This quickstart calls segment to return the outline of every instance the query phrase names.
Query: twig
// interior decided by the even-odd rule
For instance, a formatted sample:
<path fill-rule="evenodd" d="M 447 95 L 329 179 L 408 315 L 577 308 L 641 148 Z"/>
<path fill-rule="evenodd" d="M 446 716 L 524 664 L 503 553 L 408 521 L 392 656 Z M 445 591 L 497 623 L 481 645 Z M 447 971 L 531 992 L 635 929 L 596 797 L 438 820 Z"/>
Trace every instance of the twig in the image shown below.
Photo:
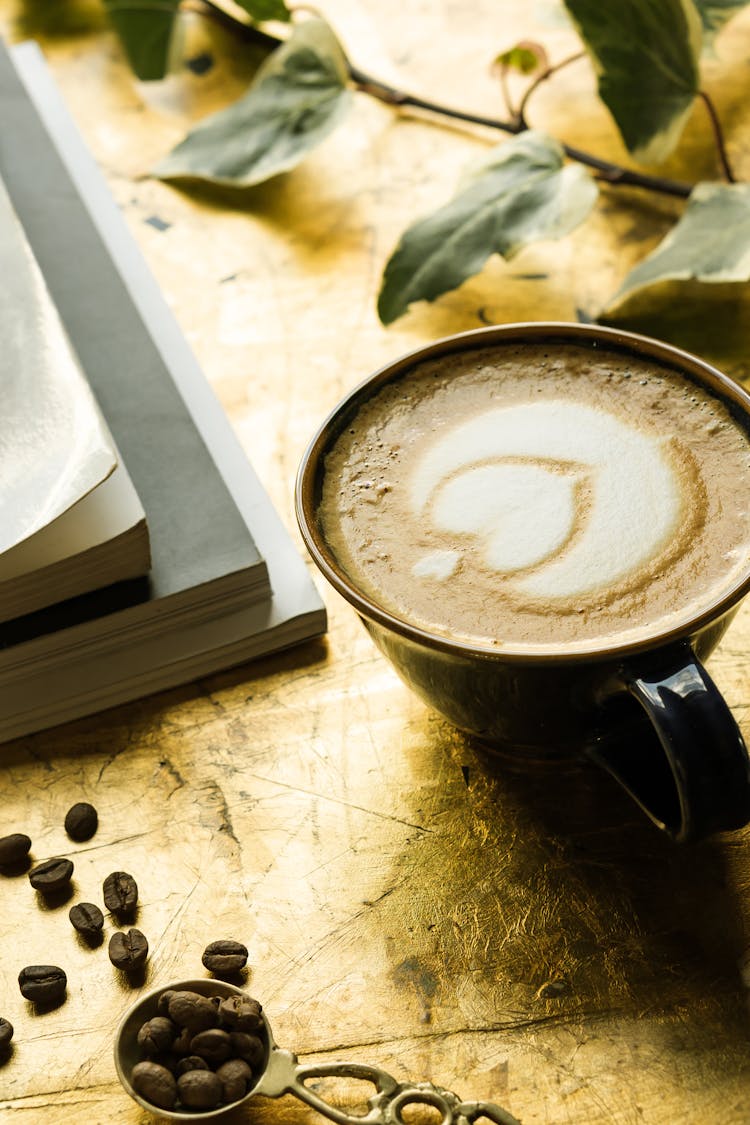
<path fill-rule="evenodd" d="M 358 90 L 391 106 L 419 109 L 439 116 L 517 135 L 526 130 L 527 126 L 522 120 L 506 121 L 460 110 L 410 94 L 386 83 L 347 62 L 350 80 Z M 629 169 L 567 144 L 561 145 L 568 158 L 594 169 L 600 179 L 609 184 L 635 186 L 658 193 L 684 199 L 690 195 L 694 185 Z M 249 41 L 269 47 L 281 45 L 282 40 L 236 18 L 212 0 L 188 0 L 192 10 L 204 10 L 210 17 Z M 573 56 L 557 67 L 573 61 Z"/>
<path fill-rule="evenodd" d="M 581 50 L 557 63 L 547 67 L 529 84 L 522 98 L 517 112 L 520 120 L 526 125 L 526 119 L 525 112 L 530 98 L 538 87 L 547 80 L 566 66 L 583 58 L 586 57 L 586 52 Z"/>
<path fill-rule="evenodd" d="M 720 121 L 712 100 L 707 92 L 701 89 L 698 93 L 706 108 L 711 126 L 722 172 L 727 182 L 732 183 L 736 182 L 729 160 Z"/>

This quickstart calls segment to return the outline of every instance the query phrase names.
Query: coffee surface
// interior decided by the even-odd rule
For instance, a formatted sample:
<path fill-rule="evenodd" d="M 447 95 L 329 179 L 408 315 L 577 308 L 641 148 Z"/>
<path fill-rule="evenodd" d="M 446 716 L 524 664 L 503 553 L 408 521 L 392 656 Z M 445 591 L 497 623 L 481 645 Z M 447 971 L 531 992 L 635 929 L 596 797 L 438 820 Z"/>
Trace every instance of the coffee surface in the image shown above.
<path fill-rule="evenodd" d="M 719 399 L 675 370 L 618 350 L 556 342 L 545 344 L 504 344 L 451 354 L 416 366 L 367 401 L 327 457 L 319 520 L 334 555 L 355 586 L 397 616 L 432 632 L 499 649 L 600 648 L 659 632 L 708 607 L 736 584 L 750 562 L 750 442 Z"/>

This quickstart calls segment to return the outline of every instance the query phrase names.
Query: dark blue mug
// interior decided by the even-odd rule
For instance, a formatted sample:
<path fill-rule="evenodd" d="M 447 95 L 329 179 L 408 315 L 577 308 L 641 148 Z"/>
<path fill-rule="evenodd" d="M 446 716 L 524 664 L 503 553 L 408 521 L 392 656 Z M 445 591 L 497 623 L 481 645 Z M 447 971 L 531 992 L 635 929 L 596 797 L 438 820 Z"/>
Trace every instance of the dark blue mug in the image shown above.
<path fill-rule="evenodd" d="M 309 553 L 328 582 L 354 607 L 379 649 L 413 690 L 459 728 L 520 758 L 587 756 L 611 773 L 659 827 L 680 842 L 743 826 L 750 821 L 750 760 L 738 724 L 702 663 L 717 645 L 750 587 L 750 558 L 736 583 L 716 601 L 674 627 L 648 629 L 636 642 L 615 644 L 588 653 L 579 649 L 548 654 L 493 652 L 462 639 L 429 632 L 383 607 L 347 573 L 328 543 L 317 518 L 328 451 L 365 401 L 421 362 L 458 351 L 507 342 L 567 342 L 613 349 L 670 366 L 720 399 L 750 440 L 750 395 L 718 370 L 684 351 L 635 334 L 594 326 L 540 322 L 482 329 L 435 341 L 384 366 L 342 400 L 319 429 L 302 459 L 296 486 L 296 516 Z"/>

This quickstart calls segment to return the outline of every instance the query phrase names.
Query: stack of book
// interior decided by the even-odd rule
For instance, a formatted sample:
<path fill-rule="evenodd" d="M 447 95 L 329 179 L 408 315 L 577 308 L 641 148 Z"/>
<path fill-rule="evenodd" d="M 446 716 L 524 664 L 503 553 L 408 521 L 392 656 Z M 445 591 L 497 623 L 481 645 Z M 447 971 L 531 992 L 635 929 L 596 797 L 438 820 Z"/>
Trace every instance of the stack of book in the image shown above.
<path fill-rule="evenodd" d="M 170 687 L 324 633 L 326 612 L 305 566 L 245 456 L 63 104 L 39 49 L 32 42 L 7 49 L 0 41 L 0 375 L 4 431 L 0 436 L 0 739 L 7 740 Z"/>

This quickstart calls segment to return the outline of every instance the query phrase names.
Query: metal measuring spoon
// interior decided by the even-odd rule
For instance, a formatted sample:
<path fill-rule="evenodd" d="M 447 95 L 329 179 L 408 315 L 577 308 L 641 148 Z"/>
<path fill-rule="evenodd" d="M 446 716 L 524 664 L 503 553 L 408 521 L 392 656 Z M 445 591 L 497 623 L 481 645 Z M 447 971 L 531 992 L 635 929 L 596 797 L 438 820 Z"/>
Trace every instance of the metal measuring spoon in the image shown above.
<path fill-rule="evenodd" d="M 213 996 L 246 995 L 242 989 L 218 980 L 198 979 L 167 984 L 146 994 L 127 1012 L 117 1031 L 114 1052 L 117 1074 L 124 1088 L 140 1106 L 168 1121 L 183 1122 L 190 1118 L 215 1119 L 257 1095 L 272 1098 L 291 1094 L 338 1125 L 404 1125 L 403 1110 L 410 1105 L 420 1104 L 432 1107 L 442 1114 L 440 1125 L 470 1125 L 483 1117 L 499 1125 L 521 1125 L 514 1116 L 492 1102 L 465 1102 L 455 1094 L 429 1083 L 401 1083 L 378 1067 L 354 1062 L 300 1063 L 294 1053 L 278 1047 L 274 1041 L 268 1020 L 262 1011 L 263 1027 L 258 1033 L 266 1049 L 264 1068 L 252 1080 L 250 1087 L 243 1098 L 211 1110 L 183 1109 L 163 1109 L 147 1101 L 132 1088 L 131 1077 L 133 1066 L 143 1058 L 137 1039 L 138 1030 L 144 1022 L 156 1015 L 159 997 L 167 990 L 188 991 Z M 375 1092 L 368 1100 L 369 1110 L 364 1114 L 351 1114 L 327 1102 L 305 1083 L 323 1077 L 346 1077 L 368 1081 L 375 1087 Z"/>

